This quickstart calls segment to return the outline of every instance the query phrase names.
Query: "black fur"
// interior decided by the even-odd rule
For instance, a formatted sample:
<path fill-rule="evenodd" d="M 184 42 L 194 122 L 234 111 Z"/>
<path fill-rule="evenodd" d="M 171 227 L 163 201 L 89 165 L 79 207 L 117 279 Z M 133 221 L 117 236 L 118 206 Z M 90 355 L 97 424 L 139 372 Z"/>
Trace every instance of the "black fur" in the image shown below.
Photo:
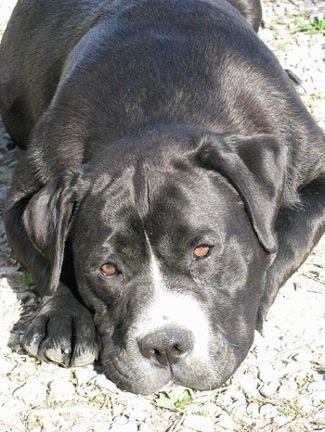
<path fill-rule="evenodd" d="M 139 393 L 151 393 L 171 381 L 201 389 L 218 387 L 231 375 L 245 357 L 251 345 L 255 328 L 259 329 L 281 285 L 300 266 L 325 230 L 325 136 L 305 109 L 283 68 L 256 34 L 261 21 L 260 1 L 192 0 L 20 0 L 14 11 L 0 47 L 0 110 L 6 128 L 16 142 L 26 150 L 15 170 L 8 191 L 4 218 L 9 241 L 20 263 L 31 273 L 42 298 L 39 310 L 24 336 L 24 347 L 33 355 L 67 365 L 89 364 L 100 354 L 107 376 L 122 388 Z"/>

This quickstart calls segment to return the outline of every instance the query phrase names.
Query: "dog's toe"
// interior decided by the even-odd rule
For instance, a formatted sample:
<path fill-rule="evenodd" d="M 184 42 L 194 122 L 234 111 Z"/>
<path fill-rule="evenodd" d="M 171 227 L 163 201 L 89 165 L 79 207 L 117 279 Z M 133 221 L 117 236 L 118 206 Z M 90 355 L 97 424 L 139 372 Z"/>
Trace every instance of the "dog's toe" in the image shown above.
<path fill-rule="evenodd" d="M 45 350 L 44 355 L 46 359 L 55 363 L 68 367 L 70 363 L 70 358 L 71 354 L 69 349 L 64 350 L 64 347 L 63 350 L 61 346 L 56 348 L 50 348 Z"/>
<path fill-rule="evenodd" d="M 42 315 L 37 315 L 34 319 L 28 328 L 23 338 L 22 343 L 23 348 L 30 354 L 36 357 L 39 357 L 39 348 L 42 342 L 46 336 L 46 326 L 48 320 L 46 316 Z"/>
<path fill-rule="evenodd" d="M 97 358 L 97 351 L 85 351 L 85 352 L 78 356 L 76 356 L 72 359 L 71 366 L 77 366 L 75 367 L 82 366 L 83 366 L 94 363 L 94 362 Z"/>

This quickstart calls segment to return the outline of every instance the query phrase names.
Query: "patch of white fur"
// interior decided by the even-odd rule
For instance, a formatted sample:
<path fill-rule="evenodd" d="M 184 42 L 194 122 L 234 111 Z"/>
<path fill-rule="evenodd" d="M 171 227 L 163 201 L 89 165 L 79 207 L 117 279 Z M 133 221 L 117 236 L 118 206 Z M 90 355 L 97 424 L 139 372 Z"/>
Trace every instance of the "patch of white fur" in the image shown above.
<path fill-rule="evenodd" d="M 207 360 L 209 351 L 209 343 L 211 339 L 212 330 L 204 310 L 197 300 L 190 293 L 186 293 L 173 292 L 173 288 L 168 286 L 161 269 L 159 262 L 155 255 L 147 237 L 150 253 L 150 269 L 153 291 L 153 295 L 151 300 L 147 307 L 142 311 L 142 315 L 136 325 L 136 337 L 141 338 L 150 333 L 162 328 L 171 327 L 181 328 L 185 330 L 190 331 L 193 335 L 193 349 L 192 356 Z"/>

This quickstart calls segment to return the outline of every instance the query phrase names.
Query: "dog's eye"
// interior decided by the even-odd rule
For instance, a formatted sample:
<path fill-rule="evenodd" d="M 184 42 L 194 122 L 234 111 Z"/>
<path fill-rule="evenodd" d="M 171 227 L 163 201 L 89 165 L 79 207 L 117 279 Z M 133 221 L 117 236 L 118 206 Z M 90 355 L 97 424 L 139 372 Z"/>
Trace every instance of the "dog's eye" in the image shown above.
<path fill-rule="evenodd" d="M 200 245 L 194 249 L 194 254 L 196 258 L 205 258 L 209 256 L 211 249 L 211 247 L 207 245 Z"/>
<path fill-rule="evenodd" d="M 101 266 L 101 271 L 102 275 L 107 276 L 112 276 L 117 275 L 118 272 L 117 269 L 115 265 L 111 263 L 106 263 Z"/>

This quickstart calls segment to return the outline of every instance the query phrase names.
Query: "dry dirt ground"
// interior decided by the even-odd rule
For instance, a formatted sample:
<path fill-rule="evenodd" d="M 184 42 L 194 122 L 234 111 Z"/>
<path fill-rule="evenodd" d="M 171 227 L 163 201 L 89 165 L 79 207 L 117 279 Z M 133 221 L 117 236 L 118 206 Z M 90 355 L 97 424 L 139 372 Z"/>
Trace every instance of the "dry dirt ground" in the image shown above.
<path fill-rule="evenodd" d="M 219 390 L 207 392 L 197 392 L 179 387 L 162 391 L 147 398 L 120 391 L 102 375 L 100 367 L 68 369 L 41 362 L 28 356 L 20 347 L 20 339 L 27 322 L 33 314 L 37 303 L 36 295 L 28 278 L 21 271 L 8 247 L 2 221 L 0 224 L 0 432 L 17 431 L 61 431 L 82 432 L 95 431 L 131 432 L 256 431 L 325 431 L 325 236 L 307 261 L 281 290 L 266 322 L 264 337 L 258 335 L 250 354 L 231 380 Z M 317 120 L 324 126 L 325 113 L 324 64 L 324 33 L 313 17 L 324 18 L 323 2 L 284 1 L 279 3 L 265 2 L 265 28 L 260 32 L 261 36 L 276 53 L 283 65 L 296 71 L 302 80 L 302 97 Z M 6 186 L 19 152 L 12 148 L 8 137 L 0 124 L 0 210 L 2 211 Z M 0 33 L 4 29 L 15 0 L 0 0 Z"/>

